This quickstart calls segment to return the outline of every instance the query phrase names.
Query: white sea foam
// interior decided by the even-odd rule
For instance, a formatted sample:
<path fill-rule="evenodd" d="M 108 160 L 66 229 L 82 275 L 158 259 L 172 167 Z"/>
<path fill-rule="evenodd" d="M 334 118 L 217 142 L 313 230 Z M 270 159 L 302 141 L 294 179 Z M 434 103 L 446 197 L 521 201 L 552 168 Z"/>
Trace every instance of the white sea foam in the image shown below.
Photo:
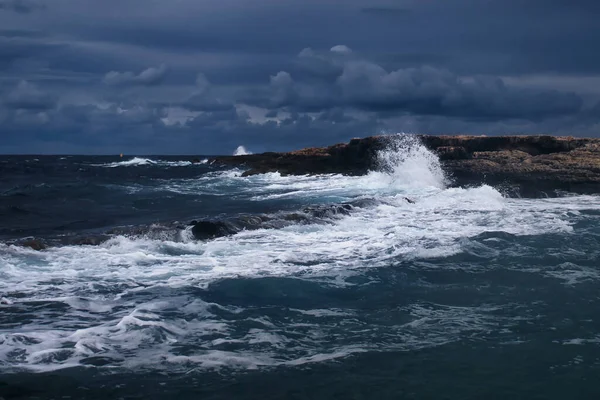
<path fill-rule="evenodd" d="M 237 147 L 233 154 L 235 156 L 248 155 L 253 153 L 249 151 L 243 146 L 241 145 Z"/>
<path fill-rule="evenodd" d="M 458 339 L 462 334 L 483 335 L 498 324 L 492 307 L 456 307 L 418 303 L 397 308 L 410 321 L 400 325 L 372 325 L 360 320 L 357 309 L 290 308 L 284 322 L 244 315 L 245 309 L 205 302 L 196 296 L 178 292 L 187 288 L 203 289 L 226 278 L 295 277 L 306 280 L 327 281 L 329 285 L 344 284 L 347 279 L 374 268 L 393 266 L 408 260 L 426 261 L 467 251 L 484 255 L 491 251 L 469 242 L 469 238 L 491 231 L 521 236 L 572 232 L 580 212 L 600 209 L 600 197 L 585 196 L 551 199 L 507 199 L 492 187 L 448 188 L 437 158 L 416 142 L 401 142 L 379 156 L 382 170 L 361 177 L 331 176 L 281 176 L 275 173 L 245 178 L 240 171 L 214 172 L 195 180 L 165 183 L 164 189 L 194 194 L 201 190 L 245 196 L 252 199 L 332 197 L 337 199 L 376 198 L 382 201 L 373 206 L 359 209 L 328 224 L 293 225 L 280 229 L 260 229 L 204 242 L 193 240 L 188 229 L 179 241 L 118 236 L 98 246 L 64 246 L 41 251 L 0 244 L 0 308 L 4 312 L 25 307 L 25 303 L 39 305 L 30 321 L 4 329 L 0 335 L 0 362 L 7 366 L 47 370 L 77 365 L 93 357 L 106 357 L 112 366 L 161 368 L 176 364 L 188 369 L 226 366 L 244 368 L 319 362 L 363 351 L 392 349 L 407 350 L 440 345 Z M 575 284 L 582 280 L 600 279 L 594 270 L 565 264 L 544 274 Z M 190 344 L 197 350 L 190 354 L 179 349 Z M 60 314 L 43 304 L 61 305 Z M 135 158 L 137 165 L 158 161 Z M 375 331 L 380 336 L 377 342 L 370 340 Z M 481 268 L 495 268 L 485 263 Z M 415 203 L 406 202 L 408 195 Z"/>
<path fill-rule="evenodd" d="M 135 157 L 128 160 L 103 164 L 93 164 L 93 166 L 105 167 L 109 168 L 124 167 L 147 166 L 152 165 L 167 167 L 175 167 L 188 166 L 194 164 L 190 161 L 177 161 L 155 160 L 147 158 Z M 205 164 L 209 160 L 201 160 L 201 164 Z"/>

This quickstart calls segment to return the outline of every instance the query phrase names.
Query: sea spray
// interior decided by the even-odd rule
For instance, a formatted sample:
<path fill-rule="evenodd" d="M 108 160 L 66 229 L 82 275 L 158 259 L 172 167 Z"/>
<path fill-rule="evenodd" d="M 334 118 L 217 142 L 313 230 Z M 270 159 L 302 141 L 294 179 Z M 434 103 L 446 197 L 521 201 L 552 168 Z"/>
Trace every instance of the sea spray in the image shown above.
<path fill-rule="evenodd" d="M 145 166 L 168 167 L 178 167 L 189 166 L 193 164 L 191 161 L 183 160 L 177 161 L 155 160 L 147 158 L 135 157 L 128 160 L 116 162 L 107 163 L 103 164 L 91 164 L 91 166 L 100 167 L 112 168 L 121 167 L 136 167 Z M 204 159 L 199 162 L 201 164 L 206 164 L 208 160 Z"/>
<path fill-rule="evenodd" d="M 424 146 L 417 136 L 405 134 L 396 134 L 386 138 L 387 143 L 385 149 L 377 153 L 377 163 L 378 171 L 383 172 L 388 175 L 390 184 L 410 185 L 419 186 L 427 186 L 439 188 L 444 188 L 447 183 L 447 179 L 441 165 L 439 158 L 431 151 Z"/>
<path fill-rule="evenodd" d="M 243 177 L 240 170 L 210 170 L 206 167 L 174 168 L 159 165 L 83 170 L 73 161 L 72 175 L 51 175 L 61 186 L 43 184 L 56 169 L 48 168 L 37 176 L 37 186 L 18 187 L 18 201 L 49 210 L 60 225 L 59 235 L 87 231 L 80 221 L 105 218 L 127 226 L 114 230 L 110 239 L 99 244 L 52 246 L 41 251 L 5 243 L 0 244 L 0 315 L 0 367 L 5 371 L 46 371 L 78 366 L 107 371 L 130 370 L 201 373 L 205 369 L 222 367 L 243 369 L 297 365 L 345 357 L 360 352 L 413 351 L 465 340 L 467 344 L 523 340 L 521 328 L 530 320 L 544 326 L 529 333 L 550 332 L 559 341 L 590 337 L 589 331 L 564 332 L 551 330 L 557 321 L 543 318 L 545 312 L 556 316 L 556 292 L 569 285 L 561 294 L 586 303 L 598 289 L 597 248 L 600 203 L 595 195 L 550 199 L 507 199 L 491 186 L 444 189 L 445 179 L 438 159 L 413 137 L 390 136 L 388 147 L 377 155 L 380 168 L 364 176 L 324 175 L 285 176 L 275 173 Z M 188 224 L 193 219 L 221 220 L 238 216 L 238 212 L 286 220 L 281 227 L 242 230 L 234 235 L 208 240 L 196 240 Z M 351 200 L 362 204 L 334 217 L 320 216 L 325 204 L 340 205 Z M 68 191 L 81 176 L 96 184 L 93 194 Z M 73 207 L 78 195 L 90 201 L 108 197 L 108 203 L 96 202 L 94 207 Z M 135 168 L 165 171 L 159 180 L 138 174 Z M 58 188 L 68 201 L 48 205 Z M 24 213 L 19 209 L 14 227 L 19 236 Z M 520 290 L 524 281 L 540 290 Z M 78 224 L 64 224 L 73 213 Z M 30 233 L 37 237 L 48 232 L 41 229 Z M 128 205 L 124 210 L 113 211 L 116 204 Z M 582 296 L 578 290 L 588 287 L 590 295 Z M 576 292 L 569 287 L 584 282 Z M 559 322 L 573 313 L 567 309 Z M 191 214 L 172 214 L 181 209 Z M 141 190 L 124 192 L 130 186 Z M 13 192 L 3 194 L 10 201 Z M 44 221 L 35 213 L 36 223 Z"/>
<path fill-rule="evenodd" d="M 235 156 L 249 155 L 253 153 L 249 151 L 242 145 L 241 145 L 237 147 L 233 154 Z"/>

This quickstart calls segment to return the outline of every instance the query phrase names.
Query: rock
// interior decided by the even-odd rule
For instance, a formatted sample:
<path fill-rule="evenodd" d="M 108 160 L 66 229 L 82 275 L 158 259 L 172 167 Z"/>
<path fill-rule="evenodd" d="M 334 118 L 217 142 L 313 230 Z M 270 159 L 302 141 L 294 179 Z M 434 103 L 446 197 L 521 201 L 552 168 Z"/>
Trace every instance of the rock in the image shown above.
<path fill-rule="evenodd" d="M 47 249 L 49 247 L 40 239 L 29 239 L 20 243 L 20 245 L 24 247 L 28 247 L 34 250 L 39 251 Z"/>
<path fill-rule="evenodd" d="M 331 223 L 332 220 L 348 216 L 356 208 L 366 207 L 373 204 L 376 204 L 374 200 L 365 199 L 361 199 L 350 203 L 323 205 L 307 206 L 296 212 L 280 212 L 272 214 L 247 214 L 230 217 L 225 220 L 210 220 L 192 221 L 192 233 L 197 240 L 208 240 L 220 237 L 232 235 L 245 230 L 270 229 L 279 229 L 292 224 L 316 224 Z"/>
<path fill-rule="evenodd" d="M 213 239 L 219 237 L 230 235 L 238 232 L 234 227 L 229 224 L 225 222 L 217 221 L 198 221 L 192 228 L 192 233 L 196 239 L 203 240 Z"/>
<path fill-rule="evenodd" d="M 465 148 L 461 146 L 441 146 L 436 149 L 436 151 L 441 161 L 442 160 L 456 160 L 467 159 L 471 158 L 471 154 L 467 152 Z"/>
<path fill-rule="evenodd" d="M 417 135 L 424 146 L 438 154 L 444 169 L 454 184 L 460 186 L 485 183 L 494 185 L 509 184 L 518 188 L 517 192 L 529 196 L 541 191 L 563 190 L 584 193 L 600 193 L 600 139 L 547 136 L 441 136 Z M 223 165 L 246 166 L 243 176 L 277 171 L 284 175 L 339 173 L 349 175 L 360 175 L 377 168 L 377 152 L 386 147 L 393 138 L 389 136 L 377 136 L 358 139 L 352 139 L 349 143 L 320 148 L 309 148 L 286 153 L 266 153 L 233 157 L 229 156 L 212 158 L 212 162 Z"/>
<path fill-rule="evenodd" d="M 71 244 L 78 245 L 82 245 L 97 246 L 109 240 L 111 236 L 105 235 L 96 235 L 98 236 L 93 236 L 81 237 L 74 239 Z"/>

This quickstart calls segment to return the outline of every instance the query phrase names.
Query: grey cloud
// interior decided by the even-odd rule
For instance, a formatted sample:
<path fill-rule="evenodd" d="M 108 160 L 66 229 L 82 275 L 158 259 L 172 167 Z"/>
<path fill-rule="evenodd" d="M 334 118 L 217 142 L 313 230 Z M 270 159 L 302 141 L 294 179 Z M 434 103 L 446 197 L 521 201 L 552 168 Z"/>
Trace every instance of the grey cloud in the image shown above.
<path fill-rule="evenodd" d="M 27 143 L 27 148 L 38 153 L 57 153 L 57 146 L 81 154 L 94 154 L 127 152 L 137 154 L 176 153 L 199 154 L 228 154 L 241 144 L 246 144 L 254 151 L 289 150 L 299 146 L 326 145 L 332 142 L 345 141 L 352 137 L 371 135 L 378 132 L 379 124 L 375 119 L 362 120 L 340 117 L 333 121 L 327 118 L 312 118 L 306 115 L 295 114 L 279 122 L 256 123 L 250 120 L 247 114 L 231 109 L 226 111 L 204 112 L 185 123 L 166 125 L 163 121 L 165 114 L 162 109 L 140 107 L 124 110 L 118 106 L 100 107 L 92 105 L 74 106 L 70 105 L 51 110 L 45 114 L 32 119 L 33 114 L 24 119 L 15 110 L 3 120 L 2 140 L 0 144 L 0 151 L 22 152 L 23 147 L 18 146 L 24 139 Z"/>
<path fill-rule="evenodd" d="M 352 51 L 348 46 L 344 45 L 335 45 L 329 50 L 332 52 L 336 53 L 347 54 L 352 53 Z"/>
<path fill-rule="evenodd" d="M 403 111 L 415 114 L 436 115 L 493 120 L 517 118 L 533 120 L 578 113 L 582 106 L 582 99 L 574 93 L 563 93 L 556 91 L 513 88 L 507 85 L 499 78 L 476 77 L 469 79 L 458 77 L 450 72 L 429 67 L 413 68 L 398 70 L 389 73 L 376 65 L 368 63 L 349 63 L 336 82 L 350 105 L 374 111 L 386 110 Z"/>
<path fill-rule="evenodd" d="M 201 94 L 197 94 L 191 96 L 187 99 L 181 104 L 182 107 L 191 111 L 203 111 L 207 112 L 220 111 L 225 111 L 229 110 L 234 109 L 233 104 L 217 99 L 207 97 Z"/>
<path fill-rule="evenodd" d="M 371 15 L 382 17 L 403 17 L 411 12 L 410 8 L 390 7 L 378 6 L 374 6 L 370 7 L 365 7 L 361 8 L 361 12 L 366 14 Z"/>
<path fill-rule="evenodd" d="M 37 111 L 47 110 L 53 108 L 56 104 L 56 98 L 40 90 L 33 84 L 26 81 L 22 81 L 10 92 L 9 92 L 4 102 L 5 106 L 9 108 Z"/>
<path fill-rule="evenodd" d="M 68 105 L 49 110 L 43 113 L 23 112 L 19 110 L 10 111 L 3 122 L 2 132 L 3 138 L 0 151 L 4 148 L 23 153 L 23 142 L 27 143 L 25 149 L 36 149 L 37 153 L 57 152 L 56 146 L 59 145 L 81 154 L 120 152 L 135 147 L 141 151 L 148 151 L 155 146 L 157 139 L 167 135 L 164 139 L 169 137 L 162 119 L 165 115 L 163 109 L 151 109 L 140 106 L 128 109 L 124 109 L 116 105 L 101 107 L 90 105 Z"/>
<path fill-rule="evenodd" d="M 208 112 L 222 112 L 235 110 L 233 103 L 225 101 L 217 97 L 213 90 L 210 82 L 203 73 L 198 73 L 196 80 L 196 88 L 190 96 L 180 104 L 181 107 L 191 111 Z"/>
<path fill-rule="evenodd" d="M 34 30 L 24 29 L 0 29 L 0 37 L 9 38 L 39 38 L 45 36 L 42 32 Z"/>
<path fill-rule="evenodd" d="M 493 1 L 466 0 L 390 1 L 347 0 L 342 8 L 336 0 L 268 0 L 251 4 L 244 0 L 212 1 L 181 0 L 177 2 L 130 0 L 103 2 L 88 0 L 0 0 L 0 135 L 27 152 L 45 143 L 86 150 L 86 144 L 98 151 L 136 149 L 140 151 L 189 151 L 193 149 L 230 152 L 239 144 L 254 145 L 253 151 L 294 148 L 305 145 L 327 144 L 350 137 L 378 133 L 379 128 L 429 133 L 565 133 L 598 135 L 600 90 L 593 85 L 600 75 L 600 25 L 600 2 L 589 0 L 515 0 Z M 173 119 L 165 118 L 165 109 L 174 110 Z M 239 110 L 250 109 L 251 119 Z M 48 4 L 42 13 L 36 5 Z M 19 88 L 21 80 L 32 86 Z"/>
<path fill-rule="evenodd" d="M 250 120 L 245 115 L 238 113 L 227 113 L 228 119 L 208 113 L 208 115 L 201 115 L 190 121 L 187 126 L 198 133 L 196 140 L 196 146 L 200 145 L 204 148 L 225 149 L 232 152 L 239 144 L 245 144 L 253 151 L 283 151 L 301 147 L 326 145 L 338 142 L 346 141 L 353 137 L 373 135 L 379 133 L 382 126 L 376 119 L 359 120 L 351 117 L 340 117 L 336 120 L 305 115 L 295 113 L 278 122 L 270 121 L 263 123 L 257 123 Z"/>
<path fill-rule="evenodd" d="M 381 66 L 369 61 L 353 58 L 340 59 L 335 57 L 329 59 L 317 54 L 317 64 L 308 64 L 312 72 L 321 66 L 326 73 L 314 73 L 318 80 L 295 81 L 290 73 L 282 71 L 271 77 L 269 90 L 257 96 L 255 104 L 272 109 L 279 108 L 302 111 L 312 111 L 337 107 L 349 107 L 372 112 L 391 112 L 495 120 L 517 118 L 535 120 L 578 113 L 582 106 L 582 99 L 577 94 L 548 90 L 518 88 L 506 84 L 502 79 L 482 76 L 461 77 L 446 70 L 430 67 L 406 68 L 389 72 Z M 313 53 L 304 50 L 299 57 L 304 59 L 313 57 Z M 333 76 L 332 71 L 337 71 L 337 76 Z"/>
<path fill-rule="evenodd" d="M 341 74 L 343 67 L 343 61 L 349 53 L 345 53 L 317 52 L 310 48 L 304 48 L 298 55 L 295 60 L 292 71 L 295 76 L 299 76 L 307 78 L 324 79 L 333 79 Z"/>
<path fill-rule="evenodd" d="M 16 61 L 27 59 L 34 59 L 40 63 L 43 57 L 60 52 L 63 45 L 51 42 L 46 39 L 41 32 L 37 31 L 21 30 L 14 30 L 6 29 L 0 31 L 0 68 L 5 70 L 11 68 Z"/>
<path fill-rule="evenodd" d="M 276 110 L 269 110 L 265 115 L 266 118 L 277 118 L 278 114 L 278 111 Z"/>
<path fill-rule="evenodd" d="M 158 52 L 179 53 L 201 52 L 254 55 L 254 58 L 286 54 L 292 49 L 307 47 L 324 48 L 343 42 L 356 51 L 369 52 L 374 56 L 392 52 L 405 55 L 418 54 L 438 56 L 439 62 L 436 66 L 450 69 L 459 73 L 518 73 L 542 70 L 576 73 L 597 71 L 600 66 L 600 58 L 592 49 L 600 46 L 599 3 L 591 1 L 535 0 L 524 2 L 520 0 L 490 1 L 458 0 L 411 1 L 408 5 L 388 6 L 397 2 L 374 2 L 365 0 L 348 0 L 343 8 L 334 0 L 296 2 L 284 1 L 285 6 L 272 6 L 280 2 L 267 1 L 251 7 L 243 0 L 233 0 L 225 13 L 223 2 L 183 0 L 174 5 L 168 2 L 144 2 L 137 0 L 114 2 L 108 8 L 101 2 L 62 0 L 48 10 L 53 18 L 41 22 L 45 29 L 85 40 L 150 48 Z M 379 16 L 408 15 L 400 23 L 394 18 L 379 18 Z M 115 11 L 123 18 L 113 19 Z M 245 70 L 241 64 L 238 69 L 242 74 Z M 397 70 L 398 65 L 385 67 Z"/>
<path fill-rule="evenodd" d="M 112 86 L 140 85 L 145 86 L 160 84 L 166 76 L 168 71 L 167 65 L 163 64 L 157 67 L 150 67 L 142 71 L 138 74 L 131 72 L 122 72 L 112 71 L 106 74 L 103 80 L 105 84 Z"/>
<path fill-rule="evenodd" d="M 32 1 L 24 0 L 2 0 L 0 3 L 0 10 L 12 11 L 17 13 L 24 14 L 28 14 L 34 11 L 43 9 L 46 7 L 41 3 Z"/>
<path fill-rule="evenodd" d="M 198 73 L 195 83 L 198 90 L 203 93 L 208 91 L 209 89 L 210 91 L 211 84 L 210 82 L 204 73 Z"/>

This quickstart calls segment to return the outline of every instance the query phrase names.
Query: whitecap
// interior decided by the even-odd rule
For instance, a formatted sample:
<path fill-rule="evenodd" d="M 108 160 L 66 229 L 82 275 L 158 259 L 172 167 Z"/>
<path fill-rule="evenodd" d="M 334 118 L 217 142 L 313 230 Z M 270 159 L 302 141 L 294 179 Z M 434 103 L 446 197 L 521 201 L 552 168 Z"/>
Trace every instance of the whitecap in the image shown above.
<path fill-rule="evenodd" d="M 234 156 L 249 155 L 253 153 L 249 151 L 243 146 L 241 145 L 237 147 L 233 154 Z"/>

